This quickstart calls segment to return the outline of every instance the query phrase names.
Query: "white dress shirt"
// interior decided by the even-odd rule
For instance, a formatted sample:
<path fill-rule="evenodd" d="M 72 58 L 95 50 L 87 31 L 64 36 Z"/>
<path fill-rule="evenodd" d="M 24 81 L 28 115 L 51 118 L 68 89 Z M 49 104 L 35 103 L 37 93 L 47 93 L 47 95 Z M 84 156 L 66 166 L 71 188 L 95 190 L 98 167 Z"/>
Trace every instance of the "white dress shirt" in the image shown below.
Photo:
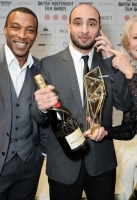
<path fill-rule="evenodd" d="M 8 68 L 11 78 L 13 82 L 13 83 L 17 96 L 18 97 L 24 82 L 27 69 L 27 65 L 30 69 L 32 65 L 33 65 L 34 61 L 31 55 L 31 53 L 28 54 L 28 57 L 26 62 L 22 68 L 20 68 L 18 60 L 17 60 L 12 52 L 7 45 L 6 43 L 5 46 L 5 52 Z M 43 153 L 42 153 L 45 157 L 47 155 Z"/>
<path fill-rule="evenodd" d="M 84 65 L 84 61 L 81 57 L 84 55 L 82 54 L 78 51 L 73 48 L 70 42 L 69 48 L 72 58 L 74 62 L 74 66 L 76 71 L 78 83 L 81 96 L 82 106 L 83 104 L 83 88 L 84 90 L 83 85 L 83 73 Z M 89 70 L 90 72 L 92 60 L 94 51 L 94 47 L 89 53 L 90 54 L 86 54 L 89 56 L 88 62 Z"/>
<path fill-rule="evenodd" d="M 28 57 L 26 62 L 22 68 L 20 68 L 18 60 L 16 59 L 14 55 L 10 49 L 7 45 L 6 43 L 4 47 L 5 48 L 5 52 L 8 68 L 11 78 L 13 82 L 13 83 L 17 96 L 18 97 L 24 82 L 25 77 L 27 69 L 27 65 L 30 69 L 32 65 L 33 65 L 34 61 L 31 55 L 31 53 L 29 53 Z"/>

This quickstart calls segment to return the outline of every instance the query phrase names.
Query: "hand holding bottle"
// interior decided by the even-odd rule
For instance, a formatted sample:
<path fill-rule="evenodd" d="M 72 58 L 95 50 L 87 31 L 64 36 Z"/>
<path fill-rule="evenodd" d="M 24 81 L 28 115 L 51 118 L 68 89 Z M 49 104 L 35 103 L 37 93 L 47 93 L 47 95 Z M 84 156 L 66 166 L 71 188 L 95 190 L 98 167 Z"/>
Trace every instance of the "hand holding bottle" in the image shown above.
<path fill-rule="evenodd" d="M 96 141 L 100 141 L 109 133 L 103 128 L 105 127 L 102 127 L 95 129 L 94 134 L 91 134 L 91 133 L 90 129 L 84 132 L 84 136 L 87 137 L 88 137 L 92 140 Z M 97 124 L 93 122 L 93 120 L 89 117 L 87 119 L 88 121 L 91 125 L 91 127 L 95 127 Z"/>
<path fill-rule="evenodd" d="M 58 97 L 54 91 L 53 93 L 54 87 L 55 86 L 49 85 L 47 87 L 40 89 L 35 92 L 35 99 L 38 105 L 39 109 L 45 112 L 46 111 L 57 103 L 58 99 Z"/>
<path fill-rule="evenodd" d="M 57 101 L 58 97 L 56 95 L 53 91 L 54 87 L 50 85 L 51 86 L 46 86 L 46 83 L 41 74 L 39 74 L 34 77 L 37 86 L 42 89 L 36 92 L 37 103 L 38 102 L 39 102 L 38 106 L 43 109 L 48 109 L 48 117 L 50 125 L 59 143 L 64 151 L 65 154 L 69 157 L 74 157 L 79 155 L 83 153 L 87 148 L 87 143 L 85 137 L 84 137 L 82 132 L 79 127 L 78 123 L 76 120 L 69 111 L 69 110 L 62 105 L 61 105 L 59 101 Z M 51 104 L 51 98 L 52 100 L 53 106 L 52 108 Z M 45 108 L 44 105 L 45 101 L 47 103 Z M 47 106 L 48 104 L 49 108 Z"/>

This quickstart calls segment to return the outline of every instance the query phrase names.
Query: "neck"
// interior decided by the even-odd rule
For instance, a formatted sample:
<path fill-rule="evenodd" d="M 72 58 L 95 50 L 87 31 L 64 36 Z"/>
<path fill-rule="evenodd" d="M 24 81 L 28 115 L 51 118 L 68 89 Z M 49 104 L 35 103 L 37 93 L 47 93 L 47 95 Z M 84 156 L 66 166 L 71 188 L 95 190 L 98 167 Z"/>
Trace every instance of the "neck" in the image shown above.
<path fill-rule="evenodd" d="M 27 57 L 16 57 L 19 63 L 20 68 L 22 68 L 26 62 L 27 61 Z"/>

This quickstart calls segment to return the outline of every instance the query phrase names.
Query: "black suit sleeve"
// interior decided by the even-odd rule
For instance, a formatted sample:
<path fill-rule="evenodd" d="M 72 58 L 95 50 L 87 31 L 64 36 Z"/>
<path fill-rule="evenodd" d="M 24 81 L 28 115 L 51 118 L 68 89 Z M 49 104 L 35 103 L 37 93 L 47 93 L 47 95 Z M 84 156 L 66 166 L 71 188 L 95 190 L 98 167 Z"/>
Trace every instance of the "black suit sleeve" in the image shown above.
<path fill-rule="evenodd" d="M 48 114 L 46 113 L 44 113 L 39 109 L 36 101 L 34 101 L 31 108 L 31 115 L 34 121 L 35 121 L 40 124 L 42 124 L 46 123 L 46 122 L 48 119 Z"/>
<path fill-rule="evenodd" d="M 124 112 L 130 109 L 132 104 L 132 97 L 128 86 L 127 81 L 124 75 L 120 71 L 115 69 L 112 65 L 112 61 L 113 57 L 111 57 L 107 59 L 104 59 L 105 65 L 107 67 L 107 71 L 109 75 L 112 86 L 113 91 L 114 107 L 116 107 L 118 109 L 123 111 Z"/>
<path fill-rule="evenodd" d="M 45 154 L 47 154 L 47 146 L 48 134 L 49 136 L 48 132 L 49 128 L 48 130 L 49 125 L 47 120 L 46 123 L 42 125 L 39 124 L 38 126 L 39 136 L 39 147 L 41 152 Z"/>

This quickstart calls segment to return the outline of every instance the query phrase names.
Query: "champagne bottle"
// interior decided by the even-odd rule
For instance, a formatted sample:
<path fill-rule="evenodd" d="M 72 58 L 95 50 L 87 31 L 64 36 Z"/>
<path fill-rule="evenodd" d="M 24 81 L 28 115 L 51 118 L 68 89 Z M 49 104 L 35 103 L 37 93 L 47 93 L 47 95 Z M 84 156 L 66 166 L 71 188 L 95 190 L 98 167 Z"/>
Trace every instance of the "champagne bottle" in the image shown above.
<path fill-rule="evenodd" d="M 137 183 L 130 197 L 129 196 L 129 200 L 137 200 Z"/>
<path fill-rule="evenodd" d="M 50 125 L 58 141 L 65 153 L 67 157 L 74 157 L 80 155 L 83 151 L 87 149 L 87 142 L 80 129 L 76 120 L 68 110 L 62 105 L 61 105 L 59 101 L 54 106 L 49 109 L 48 110 L 48 116 Z M 47 86 L 46 85 L 45 81 L 41 75 L 39 74 L 34 77 L 36 83 L 39 88 L 43 88 Z"/>

